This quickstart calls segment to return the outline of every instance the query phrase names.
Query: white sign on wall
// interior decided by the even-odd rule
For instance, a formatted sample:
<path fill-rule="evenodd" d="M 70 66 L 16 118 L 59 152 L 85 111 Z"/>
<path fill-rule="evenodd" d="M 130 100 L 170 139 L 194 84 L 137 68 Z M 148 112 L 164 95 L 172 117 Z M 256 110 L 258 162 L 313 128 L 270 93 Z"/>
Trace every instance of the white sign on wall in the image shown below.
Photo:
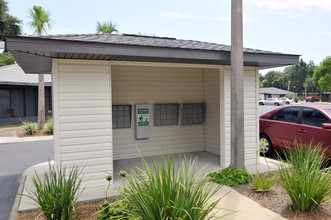
<path fill-rule="evenodd" d="M 150 108 L 149 104 L 136 104 L 136 138 L 138 139 L 149 138 L 150 136 Z"/>

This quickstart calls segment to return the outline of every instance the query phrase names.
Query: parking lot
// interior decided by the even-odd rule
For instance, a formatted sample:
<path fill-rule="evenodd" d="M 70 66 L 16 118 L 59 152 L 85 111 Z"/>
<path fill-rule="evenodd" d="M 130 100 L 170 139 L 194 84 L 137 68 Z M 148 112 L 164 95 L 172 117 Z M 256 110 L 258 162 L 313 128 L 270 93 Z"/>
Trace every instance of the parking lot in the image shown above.
<path fill-rule="evenodd" d="M 259 105 L 259 116 L 260 116 L 268 112 L 277 108 L 283 107 L 282 106 L 266 105 Z M 300 104 L 314 106 L 312 105 L 320 104 L 331 105 L 331 103 L 324 103 L 314 102 L 312 103 L 310 102 L 301 101 L 298 103 L 293 104 L 293 106 Z M 286 106 L 288 106 L 287 104 Z"/>

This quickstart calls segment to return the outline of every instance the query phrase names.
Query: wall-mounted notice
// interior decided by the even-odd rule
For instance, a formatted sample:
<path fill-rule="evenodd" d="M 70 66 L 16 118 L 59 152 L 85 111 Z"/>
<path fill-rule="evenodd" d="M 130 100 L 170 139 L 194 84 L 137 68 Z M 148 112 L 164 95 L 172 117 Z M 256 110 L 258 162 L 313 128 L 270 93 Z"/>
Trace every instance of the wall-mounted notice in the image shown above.
<path fill-rule="evenodd" d="M 149 138 L 150 136 L 150 109 L 149 104 L 136 104 L 136 139 L 138 139 Z"/>

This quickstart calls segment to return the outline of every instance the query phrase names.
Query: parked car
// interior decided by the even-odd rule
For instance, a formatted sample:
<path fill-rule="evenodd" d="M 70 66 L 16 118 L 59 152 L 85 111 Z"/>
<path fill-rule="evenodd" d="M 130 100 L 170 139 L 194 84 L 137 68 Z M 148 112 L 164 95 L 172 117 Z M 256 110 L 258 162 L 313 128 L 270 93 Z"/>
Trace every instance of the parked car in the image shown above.
<path fill-rule="evenodd" d="M 320 99 L 315 97 L 307 97 L 306 100 L 306 102 L 315 102 L 316 100 L 316 102 L 320 101 Z"/>
<path fill-rule="evenodd" d="M 294 147 L 295 140 L 296 141 L 309 144 L 311 141 L 314 146 L 320 144 L 322 149 L 324 150 L 330 162 L 331 160 L 331 105 L 327 104 L 323 105 L 319 104 L 315 106 L 306 106 L 302 105 L 294 106 L 287 106 L 275 109 L 261 116 L 260 117 L 260 142 L 265 143 L 260 145 L 260 151 L 269 156 L 273 150 L 279 150 L 284 148 L 287 146 Z"/>
<path fill-rule="evenodd" d="M 277 106 L 282 105 L 286 102 L 285 101 L 280 99 L 281 98 L 268 98 L 265 100 L 261 100 L 259 101 L 259 105 L 275 105 Z"/>
<path fill-rule="evenodd" d="M 289 105 L 294 103 L 294 100 L 287 98 L 283 97 L 279 99 L 286 101 L 285 102 L 285 104 Z"/>

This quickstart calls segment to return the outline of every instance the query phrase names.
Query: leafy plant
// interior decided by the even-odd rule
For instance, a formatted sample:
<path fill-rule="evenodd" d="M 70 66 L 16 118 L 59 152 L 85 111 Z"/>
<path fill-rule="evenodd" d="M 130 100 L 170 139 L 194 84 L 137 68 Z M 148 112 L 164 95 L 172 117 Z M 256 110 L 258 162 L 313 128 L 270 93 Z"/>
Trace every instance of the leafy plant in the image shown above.
<path fill-rule="evenodd" d="M 252 178 L 250 174 L 249 174 L 247 170 L 236 169 L 232 169 L 230 166 L 226 168 L 218 171 L 219 172 L 211 172 L 207 175 L 211 177 L 211 181 L 218 183 L 222 185 L 233 186 L 235 186 L 239 184 L 245 184 L 249 183 Z"/>
<path fill-rule="evenodd" d="M 127 200 L 134 207 L 131 211 L 134 216 L 138 216 L 142 219 L 179 219 L 183 220 L 190 219 L 194 219 L 198 220 L 214 218 L 215 213 L 211 213 L 220 199 L 214 201 L 210 201 L 211 197 L 220 189 L 220 185 L 215 186 L 212 184 L 208 184 L 208 179 L 206 175 L 202 175 L 203 169 L 196 171 L 197 158 L 193 160 L 180 155 L 176 162 L 171 153 L 166 157 L 162 151 L 161 162 L 153 161 L 153 167 L 149 166 L 146 161 L 142 158 L 141 167 L 136 167 L 130 170 L 130 174 L 127 178 L 127 185 L 123 191 L 123 195 Z"/>
<path fill-rule="evenodd" d="M 98 216 L 97 220 L 116 219 L 121 219 L 126 220 L 137 219 L 137 217 L 133 216 L 132 212 L 133 206 L 129 203 L 123 198 L 122 198 L 117 201 L 111 202 L 107 200 L 105 200 L 103 204 L 100 205 L 100 209 L 98 212 Z"/>
<path fill-rule="evenodd" d="M 79 195 L 84 189 L 79 192 L 81 184 L 82 178 L 81 180 L 82 169 L 77 166 L 73 166 L 73 167 L 69 169 L 61 166 L 56 168 L 54 164 L 49 163 L 49 170 L 43 173 L 44 174 L 40 177 L 35 170 L 35 175 L 31 178 L 36 189 L 34 191 L 30 191 L 28 195 L 24 195 L 33 200 L 41 209 L 47 220 L 48 219 L 57 219 L 65 220 L 74 218 L 78 214 L 75 210 L 78 204 L 77 200 Z"/>
<path fill-rule="evenodd" d="M 312 143 L 306 145 L 296 142 L 294 149 L 287 147 L 284 152 L 285 161 L 280 157 L 283 163 L 279 164 L 280 181 L 291 199 L 292 204 L 296 206 L 299 210 L 304 211 L 310 210 L 318 206 L 331 195 L 331 172 L 330 168 L 326 168 L 326 164 L 324 152 L 319 146 L 312 146 Z"/>
<path fill-rule="evenodd" d="M 27 122 L 23 122 L 23 130 L 24 130 L 26 134 L 31 135 L 35 133 L 37 131 L 38 127 L 37 123 Z"/>

